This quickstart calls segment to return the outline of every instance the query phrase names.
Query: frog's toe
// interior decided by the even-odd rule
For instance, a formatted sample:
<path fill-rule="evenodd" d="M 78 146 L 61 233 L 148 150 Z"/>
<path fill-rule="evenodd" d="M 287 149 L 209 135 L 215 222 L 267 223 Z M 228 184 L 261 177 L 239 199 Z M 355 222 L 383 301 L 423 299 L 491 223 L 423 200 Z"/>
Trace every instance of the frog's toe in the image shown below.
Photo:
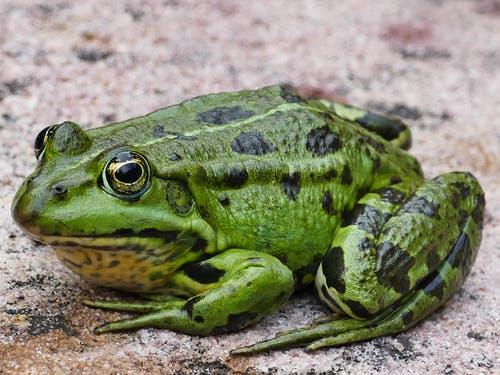
<path fill-rule="evenodd" d="M 165 320 L 172 319 L 171 315 L 176 313 L 179 302 L 170 301 L 166 302 L 148 301 L 135 302 L 119 301 L 92 300 L 86 299 L 82 301 L 87 306 L 92 307 L 120 311 L 139 313 L 144 314 L 137 317 L 118 320 L 100 325 L 93 330 L 98 334 L 114 331 L 130 330 L 150 326 L 162 326 Z"/>
<path fill-rule="evenodd" d="M 171 328 L 173 322 L 185 320 L 185 315 L 181 308 L 182 302 L 172 302 L 167 306 L 165 302 L 160 310 L 157 308 L 142 315 L 135 317 L 117 320 L 99 326 L 94 329 L 94 333 L 102 333 L 114 331 L 118 331 L 131 330 L 148 327 L 167 328 Z M 138 312 L 138 310 L 125 309 L 123 305 L 119 310 L 126 311 L 133 311 Z M 102 305 L 101 304 L 95 307 L 108 308 Z M 138 302 L 136 306 L 140 306 Z M 107 304 L 104 300 L 103 302 Z"/>
<path fill-rule="evenodd" d="M 274 338 L 258 342 L 254 344 L 232 350 L 231 354 L 236 355 L 243 354 L 247 354 L 274 349 L 298 347 L 304 346 L 321 338 L 334 336 L 343 332 L 355 330 L 364 326 L 367 322 L 349 318 L 344 318 L 332 321 L 294 330 L 277 333 Z"/>
<path fill-rule="evenodd" d="M 325 323 L 328 323 L 333 321 L 337 321 L 345 317 L 344 316 L 340 314 L 333 312 L 332 313 L 325 315 L 319 317 L 313 320 L 313 325 L 317 325 Z"/>
<path fill-rule="evenodd" d="M 94 333 L 99 334 L 115 331 L 120 331 L 131 330 L 145 327 L 151 324 L 151 318 L 149 314 L 147 314 L 138 317 L 118 320 L 106 323 L 103 324 L 94 328 Z"/>
<path fill-rule="evenodd" d="M 87 306 L 92 307 L 111 310 L 132 312 L 145 313 L 159 310 L 165 307 L 165 303 L 153 301 L 130 302 L 126 301 L 114 301 L 96 300 L 84 299 L 82 302 Z"/>

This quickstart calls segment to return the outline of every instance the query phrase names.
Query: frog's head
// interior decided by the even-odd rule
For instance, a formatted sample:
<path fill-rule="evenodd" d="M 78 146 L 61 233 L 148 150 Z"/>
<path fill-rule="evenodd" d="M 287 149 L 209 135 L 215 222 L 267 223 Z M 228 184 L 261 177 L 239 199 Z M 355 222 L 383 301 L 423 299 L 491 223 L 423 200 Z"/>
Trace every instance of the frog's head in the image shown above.
<path fill-rule="evenodd" d="M 34 146 L 38 164 L 34 173 L 26 179 L 14 198 L 12 214 L 17 224 L 34 239 L 52 246 L 64 264 L 87 280 L 99 285 L 136 292 L 159 292 L 165 284 L 165 279 L 183 265 L 197 259 L 213 247 L 214 235 L 210 227 L 198 214 L 194 200 L 184 181 L 161 178 L 155 175 L 155 166 L 151 164 L 146 153 L 128 144 L 111 133 L 92 137 L 75 123 L 65 122 L 45 128 L 37 137 Z"/>

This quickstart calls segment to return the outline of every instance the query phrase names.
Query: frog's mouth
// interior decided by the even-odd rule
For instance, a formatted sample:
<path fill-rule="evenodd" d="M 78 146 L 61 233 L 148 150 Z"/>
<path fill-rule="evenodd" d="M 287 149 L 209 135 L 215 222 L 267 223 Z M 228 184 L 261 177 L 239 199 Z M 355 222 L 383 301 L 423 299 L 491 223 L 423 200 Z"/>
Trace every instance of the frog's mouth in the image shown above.
<path fill-rule="evenodd" d="M 111 288 L 138 293 L 159 293 L 163 291 L 170 275 L 185 264 L 199 259 L 204 248 L 206 241 L 192 233 L 181 236 L 178 232 L 174 234 L 168 232 L 160 234 L 152 231 L 157 236 L 148 236 L 144 233 L 127 237 L 123 236 L 119 237 L 110 235 L 98 236 L 44 236 L 40 240 L 52 247 L 63 264 L 86 280 L 94 284 Z"/>

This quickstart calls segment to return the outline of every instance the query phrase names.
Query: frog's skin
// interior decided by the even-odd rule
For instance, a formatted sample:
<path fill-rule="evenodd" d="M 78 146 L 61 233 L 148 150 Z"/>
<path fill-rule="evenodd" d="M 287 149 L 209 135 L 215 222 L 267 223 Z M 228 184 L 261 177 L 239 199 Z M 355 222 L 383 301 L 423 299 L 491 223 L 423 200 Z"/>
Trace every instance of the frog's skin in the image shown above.
<path fill-rule="evenodd" d="M 306 345 L 310 349 L 369 339 L 406 330 L 430 314 L 461 287 L 478 253 L 485 201 L 480 185 L 470 173 L 453 172 L 424 181 L 419 163 L 404 150 L 410 146 L 410 132 L 402 122 L 338 103 L 301 97 L 285 87 L 275 86 L 252 91 L 207 95 L 127 121 L 85 131 L 71 121 L 45 128 L 34 141 L 38 164 L 34 173 L 28 177 L 15 197 L 12 210 L 15 221 L 34 238 L 51 246 L 65 265 L 91 283 L 150 297 L 142 302 L 84 301 L 89 306 L 144 313 L 137 317 L 104 324 L 96 329 L 98 333 L 144 327 L 159 327 L 196 335 L 209 335 L 239 330 L 282 306 L 296 289 L 314 282 L 320 298 L 336 313 L 347 315 L 341 320 L 326 320 L 306 328 L 289 332 L 255 345 L 232 351 L 238 354 L 274 348 Z"/>

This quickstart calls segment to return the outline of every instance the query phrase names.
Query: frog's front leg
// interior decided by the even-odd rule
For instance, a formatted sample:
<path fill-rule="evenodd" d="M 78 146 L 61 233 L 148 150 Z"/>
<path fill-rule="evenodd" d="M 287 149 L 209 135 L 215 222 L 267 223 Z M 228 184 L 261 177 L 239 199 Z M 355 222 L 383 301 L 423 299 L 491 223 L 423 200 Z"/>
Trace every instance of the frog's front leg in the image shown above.
<path fill-rule="evenodd" d="M 309 349 L 348 343 L 400 332 L 411 327 L 423 319 L 440 306 L 461 287 L 476 257 L 481 237 L 481 230 L 484 207 L 484 195 L 475 178 L 467 173 L 450 173 L 435 178 L 412 192 L 412 187 L 404 182 L 366 195 L 358 202 L 350 217 L 338 231 L 329 250 L 323 259 L 316 277 L 316 285 L 321 299 L 335 311 L 352 317 L 325 323 L 285 333 L 266 341 L 233 351 L 234 355 L 287 346 L 298 346 L 306 344 Z"/>
<path fill-rule="evenodd" d="M 205 335 L 227 332 L 238 330 L 258 320 L 276 309 L 286 301 L 294 290 L 294 280 L 292 272 L 275 257 L 260 252 L 238 249 L 231 249 L 209 259 L 187 266 L 172 277 L 178 289 L 184 291 L 200 291 L 188 299 L 182 300 L 136 302 L 136 303 L 96 301 L 84 301 L 89 306 L 147 313 L 135 318 L 120 320 L 102 325 L 96 329 L 97 333 L 145 327 L 165 328 L 188 334 Z"/>

